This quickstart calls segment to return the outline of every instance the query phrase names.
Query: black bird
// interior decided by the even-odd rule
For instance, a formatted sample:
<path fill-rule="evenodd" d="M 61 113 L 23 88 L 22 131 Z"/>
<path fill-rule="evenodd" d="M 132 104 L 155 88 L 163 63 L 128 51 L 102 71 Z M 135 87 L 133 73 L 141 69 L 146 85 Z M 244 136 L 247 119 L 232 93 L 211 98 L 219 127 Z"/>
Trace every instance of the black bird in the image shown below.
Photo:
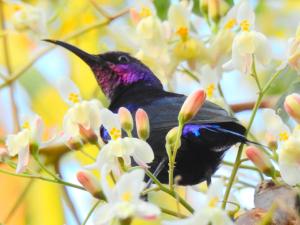
<path fill-rule="evenodd" d="M 116 113 L 121 106 L 127 108 L 133 115 L 138 108 L 142 108 L 148 113 L 151 132 L 148 141 L 154 151 L 155 157 L 154 162 L 150 165 L 152 172 L 159 164 L 162 169 L 158 175 L 158 179 L 164 183 L 168 183 L 168 174 L 167 157 L 165 147 L 165 136 L 169 130 L 178 125 L 177 117 L 180 109 L 187 96 L 164 91 L 160 81 L 147 66 L 137 59 L 124 52 L 115 51 L 97 55 L 88 54 L 74 46 L 60 41 L 50 40 L 44 40 L 59 45 L 69 50 L 75 54 L 88 64 L 93 72 L 98 83 L 104 93 L 110 100 L 110 104 L 109 109 Z M 236 119 L 228 115 L 226 111 L 213 103 L 206 101 L 198 113 L 189 123 L 184 126 L 181 141 L 181 146 L 178 151 L 174 173 L 175 176 L 180 176 L 179 184 L 184 185 L 193 185 L 205 180 L 209 181 L 212 175 L 217 169 L 225 152 L 233 145 L 240 142 L 245 143 L 249 141 L 244 137 L 245 129 Z M 107 136 L 102 128 L 102 137 Z"/>

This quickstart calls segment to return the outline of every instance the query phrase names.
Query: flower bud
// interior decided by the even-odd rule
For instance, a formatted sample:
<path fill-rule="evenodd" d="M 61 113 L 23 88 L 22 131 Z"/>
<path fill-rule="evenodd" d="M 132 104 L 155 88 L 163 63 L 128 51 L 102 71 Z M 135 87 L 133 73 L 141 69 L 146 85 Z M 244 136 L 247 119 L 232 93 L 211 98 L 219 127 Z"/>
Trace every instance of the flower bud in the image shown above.
<path fill-rule="evenodd" d="M 144 140 L 147 140 L 149 136 L 150 132 L 150 130 L 149 119 L 147 114 L 143 109 L 139 109 L 136 111 L 135 118 L 136 122 L 136 126 L 138 137 Z"/>
<path fill-rule="evenodd" d="M 1 161 L 5 158 L 9 156 L 8 151 L 5 147 L 1 147 L 0 145 L 0 161 Z"/>
<path fill-rule="evenodd" d="M 284 107 L 286 112 L 299 123 L 300 123 L 300 95 L 296 93 L 294 93 L 289 95 L 285 98 Z"/>
<path fill-rule="evenodd" d="M 80 124 L 78 124 L 79 128 L 79 132 L 82 138 L 88 142 L 94 144 L 98 142 L 98 138 L 94 131 L 91 128 L 87 129 L 83 126 Z"/>
<path fill-rule="evenodd" d="M 179 113 L 178 118 L 179 122 L 184 123 L 185 123 L 192 119 L 198 112 L 201 107 L 204 103 L 206 98 L 206 94 L 205 91 L 202 90 L 198 90 L 188 96 L 183 104 Z"/>
<path fill-rule="evenodd" d="M 208 15 L 208 1 L 210 0 L 200 0 L 199 4 L 201 13 L 206 16 Z"/>
<path fill-rule="evenodd" d="M 173 146 L 175 143 L 177 138 L 178 128 L 179 127 L 175 127 L 173 128 L 167 133 L 166 138 L 166 143 L 171 146 Z"/>
<path fill-rule="evenodd" d="M 86 171 L 79 171 L 76 176 L 77 176 L 77 179 L 82 186 L 90 193 L 96 198 L 103 199 L 103 194 L 101 190 L 100 184 L 97 180 L 95 176 L 93 174 Z"/>
<path fill-rule="evenodd" d="M 123 107 L 121 107 L 120 109 L 119 107 L 118 114 L 120 118 L 121 125 L 124 130 L 128 132 L 131 132 L 133 128 L 133 120 L 132 116 L 130 112 L 127 108 Z"/>
<path fill-rule="evenodd" d="M 80 140 L 73 138 L 69 138 L 67 141 L 66 145 L 72 150 L 80 150 L 83 146 Z"/>
<path fill-rule="evenodd" d="M 208 14 L 210 19 L 216 23 L 218 23 L 220 19 L 220 0 L 209 0 L 208 5 Z"/>
<path fill-rule="evenodd" d="M 265 154 L 260 150 L 255 147 L 251 146 L 246 149 L 246 154 L 249 160 L 251 160 L 258 169 L 263 173 L 268 176 L 273 177 L 274 175 L 275 170 L 270 160 L 266 154 Z"/>

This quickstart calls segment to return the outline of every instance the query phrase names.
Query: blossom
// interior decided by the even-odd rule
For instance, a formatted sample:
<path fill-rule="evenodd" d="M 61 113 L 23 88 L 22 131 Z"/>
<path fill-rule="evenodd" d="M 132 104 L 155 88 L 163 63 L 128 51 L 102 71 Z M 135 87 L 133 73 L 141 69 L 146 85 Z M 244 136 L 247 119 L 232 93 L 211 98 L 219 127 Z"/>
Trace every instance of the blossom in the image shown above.
<path fill-rule="evenodd" d="M 41 138 L 43 127 L 42 119 L 38 116 L 36 115 L 33 120 L 29 122 L 25 122 L 21 131 L 16 134 L 12 134 L 8 135 L 5 143 L 6 145 L 9 156 L 13 156 L 18 155 L 18 162 L 16 170 L 17 174 L 23 172 L 26 168 L 29 162 L 30 154 L 30 146 L 34 146 L 38 148 L 39 146 L 43 146 L 44 144 L 41 139 Z"/>
<path fill-rule="evenodd" d="M 288 65 L 293 69 L 296 70 L 300 75 L 300 24 L 297 29 L 296 36 L 289 39 L 287 43 L 287 47 L 285 53 L 285 58 L 283 62 L 278 68 L 278 70 L 280 70 L 284 68 Z"/>
<path fill-rule="evenodd" d="M 287 139 L 289 136 L 291 132 L 288 126 L 283 122 L 281 118 L 275 111 L 276 110 L 265 108 L 267 109 L 261 109 L 260 111 L 257 115 L 254 121 L 254 123 L 251 129 L 251 133 L 255 136 L 259 143 L 265 144 L 273 149 L 276 149 L 279 143 Z M 246 123 L 242 123 L 246 126 L 248 124 Z M 246 120 L 241 118 L 241 119 L 245 121 Z"/>
<path fill-rule="evenodd" d="M 271 57 L 270 56 L 271 48 L 267 39 L 262 33 L 255 31 L 242 31 L 236 35 L 233 41 L 232 48 L 232 56 L 231 60 L 224 64 L 223 67 L 224 69 L 229 70 L 237 69 L 242 73 L 247 75 L 251 73 L 252 66 L 253 62 L 253 58 L 262 65 L 267 65 L 270 61 Z"/>
<path fill-rule="evenodd" d="M 145 183 L 143 182 L 144 176 L 144 170 L 138 169 L 131 172 L 124 174 L 117 182 L 115 186 L 111 189 L 106 179 L 106 176 L 102 176 L 101 183 L 104 194 L 108 202 L 103 204 L 98 208 L 96 210 L 94 218 L 94 222 L 96 225 L 109 224 L 114 219 L 124 220 L 136 216 L 147 220 L 151 220 L 156 218 L 160 213 L 160 209 L 156 206 L 148 202 L 146 202 L 140 199 L 140 194 L 145 187 Z M 105 175 L 108 174 L 104 172 Z"/>
<path fill-rule="evenodd" d="M 282 178 L 287 184 L 292 185 L 300 184 L 300 131 L 299 127 L 296 127 L 293 132 L 291 136 L 285 141 L 282 144 L 279 149 L 279 165 L 280 171 Z"/>
<path fill-rule="evenodd" d="M 105 130 L 103 136 L 108 136 L 108 143 L 102 147 L 100 152 L 97 157 L 96 163 L 87 167 L 91 168 L 98 168 L 101 170 L 104 166 L 108 166 L 109 169 L 113 170 L 118 167 L 118 159 L 121 158 L 123 159 L 126 166 L 131 166 L 131 156 L 137 164 L 147 167 L 147 163 L 151 163 L 154 158 L 154 154 L 152 149 L 148 143 L 142 140 L 137 138 L 129 137 L 122 138 L 121 126 L 118 114 L 113 113 L 107 109 L 102 109 L 100 113 L 101 114 L 100 119 L 103 126 Z"/>
<path fill-rule="evenodd" d="M 98 133 L 98 130 L 101 124 L 100 114 L 101 108 L 102 110 L 102 105 L 98 100 L 94 99 L 89 101 L 84 100 L 74 104 L 66 113 L 64 117 L 63 124 L 63 130 L 65 135 L 69 138 L 71 138 L 76 139 L 81 137 L 80 130 L 80 126 L 86 130 L 95 131 L 93 132 Z"/>
<path fill-rule="evenodd" d="M 18 3 L 16 6 L 17 10 L 13 15 L 12 20 L 13 25 L 16 30 L 21 32 L 26 31 L 30 31 L 36 34 L 44 34 L 46 29 L 46 19 L 45 14 L 40 8 L 33 6 L 29 4 L 22 3 Z"/>
<path fill-rule="evenodd" d="M 242 30 L 246 31 L 247 29 L 249 31 L 251 27 L 254 28 L 255 22 L 255 14 L 252 8 L 247 0 L 242 0 L 231 8 L 226 15 L 223 20 L 221 24 L 225 29 L 230 29 L 234 27 L 235 25 L 239 25 L 240 26 Z"/>
<path fill-rule="evenodd" d="M 163 221 L 163 225 L 205 225 L 209 224 L 214 225 L 232 225 L 234 224 L 229 217 L 225 211 L 218 207 L 218 204 L 221 200 L 222 190 L 224 186 L 222 180 L 218 180 L 211 184 L 206 194 L 194 191 L 191 189 L 189 189 L 189 193 L 192 206 L 195 208 L 195 213 L 191 216 L 185 219 L 176 220 L 172 221 Z"/>

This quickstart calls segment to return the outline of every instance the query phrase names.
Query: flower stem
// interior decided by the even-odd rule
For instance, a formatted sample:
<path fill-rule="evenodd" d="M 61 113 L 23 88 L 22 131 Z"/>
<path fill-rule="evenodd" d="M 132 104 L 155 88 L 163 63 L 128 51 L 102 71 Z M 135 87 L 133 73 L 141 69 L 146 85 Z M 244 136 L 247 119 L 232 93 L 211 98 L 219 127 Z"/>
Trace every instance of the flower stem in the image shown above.
<path fill-rule="evenodd" d="M 174 171 L 176 160 L 176 158 L 177 152 L 180 147 L 180 143 L 182 131 L 184 124 L 180 122 L 179 122 L 177 134 L 176 140 L 174 146 L 173 151 L 170 152 L 169 163 L 169 186 L 170 190 L 174 191 Z"/>
<path fill-rule="evenodd" d="M 35 180 L 33 179 L 31 179 L 26 185 L 26 186 L 19 196 L 18 197 L 16 201 L 10 211 L 6 217 L 3 222 L 5 223 L 3 224 L 7 224 L 11 218 L 17 210 L 20 205 L 26 196 L 28 192 L 32 186 Z"/>
<path fill-rule="evenodd" d="M 82 224 L 82 225 L 86 225 L 89 219 L 94 211 L 101 202 L 101 200 L 100 200 L 96 202 L 90 210 L 87 215 L 85 219 Z"/>
<path fill-rule="evenodd" d="M 285 68 L 282 68 L 284 69 L 278 71 L 274 74 L 272 76 L 265 86 L 263 87 L 265 88 L 259 88 L 260 89 L 259 94 L 258 92 L 258 97 L 255 104 L 251 115 L 250 120 L 244 135 L 245 135 L 246 138 L 248 134 L 249 133 L 255 118 L 257 112 L 261 103 L 265 93 L 268 91 L 272 84 L 278 77 Z M 244 144 L 243 142 L 239 147 L 234 166 L 225 192 L 222 205 L 222 208 L 225 209 L 230 193 L 232 187 L 236 177 L 238 170 L 240 166 L 240 162 L 243 150 Z M 258 77 L 255 69 L 255 65 L 252 68 L 252 73 L 255 78 L 258 87 L 259 87 L 259 82 L 257 77 Z"/>
<path fill-rule="evenodd" d="M 152 179 L 152 181 L 156 184 L 157 184 L 161 191 L 162 191 L 168 194 L 173 197 L 173 198 L 178 199 L 179 203 L 185 207 L 189 212 L 193 213 L 194 211 L 194 209 L 181 197 L 173 190 L 167 188 L 152 174 L 149 170 L 145 169 L 147 176 Z"/>

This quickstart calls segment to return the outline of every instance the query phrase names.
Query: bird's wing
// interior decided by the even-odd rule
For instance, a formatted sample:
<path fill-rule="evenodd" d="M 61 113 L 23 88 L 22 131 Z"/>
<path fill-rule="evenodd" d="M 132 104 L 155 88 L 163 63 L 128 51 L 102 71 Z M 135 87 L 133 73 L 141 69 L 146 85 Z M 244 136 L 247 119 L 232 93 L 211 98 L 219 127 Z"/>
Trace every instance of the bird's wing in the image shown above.
<path fill-rule="evenodd" d="M 185 96 L 181 95 L 175 96 L 169 96 L 154 100 L 148 104 L 145 104 L 143 108 L 149 115 L 151 123 L 151 129 L 161 129 L 170 128 L 178 126 L 178 115 L 181 107 L 186 98 Z M 206 101 L 195 117 L 189 123 L 206 124 L 226 123 L 227 122 L 236 124 L 237 120 L 229 116 L 225 110 L 218 106 L 208 101 Z"/>

